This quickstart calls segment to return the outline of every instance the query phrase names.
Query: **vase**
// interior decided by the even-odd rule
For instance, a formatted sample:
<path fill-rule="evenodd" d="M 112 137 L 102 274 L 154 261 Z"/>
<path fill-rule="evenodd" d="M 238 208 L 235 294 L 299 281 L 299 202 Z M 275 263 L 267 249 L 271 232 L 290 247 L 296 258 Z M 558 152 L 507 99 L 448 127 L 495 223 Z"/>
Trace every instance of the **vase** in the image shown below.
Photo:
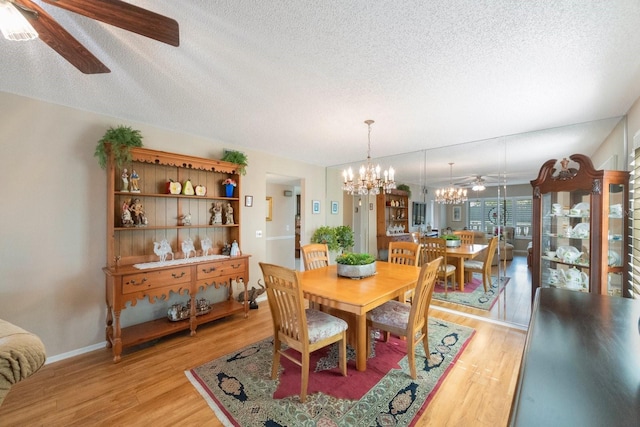
<path fill-rule="evenodd" d="M 225 185 L 226 198 L 227 197 L 233 197 L 234 187 L 233 185 L 227 184 L 229 185 Z"/>

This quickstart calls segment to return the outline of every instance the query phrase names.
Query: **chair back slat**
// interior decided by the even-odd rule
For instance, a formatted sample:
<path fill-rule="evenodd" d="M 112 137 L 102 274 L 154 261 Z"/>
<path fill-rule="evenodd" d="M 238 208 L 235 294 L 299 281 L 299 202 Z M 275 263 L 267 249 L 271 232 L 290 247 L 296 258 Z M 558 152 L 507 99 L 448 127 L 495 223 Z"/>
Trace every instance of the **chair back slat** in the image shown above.
<path fill-rule="evenodd" d="M 329 252 L 327 244 L 322 244 L 319 243 L 315 244 L 311 244 L 305 245 L 300 248 L 302 254 L 304 266 L 305 270 L 311 270 L 319 268 L 326 267 L 329 263 Z"/>
<path fill-rule="evenodd" d="M 303 292 L 299 285 L 298 272 L 284 267 L 271 264 L 259 263 L 263 273 L 268 300 L 272 315 L 274 326 L 274 332 L 279 332 L 296 341 L 304 342 L 308 342 L 308 336 L 305 312 Z"/>
<path fill-rule="evenodd" d="M 393 241 L 389 243 L 388 256 L 388 262 L 391 263 L 417 266 L 419 261 L 420 253 L 420 244 L 412 242 Z"/>

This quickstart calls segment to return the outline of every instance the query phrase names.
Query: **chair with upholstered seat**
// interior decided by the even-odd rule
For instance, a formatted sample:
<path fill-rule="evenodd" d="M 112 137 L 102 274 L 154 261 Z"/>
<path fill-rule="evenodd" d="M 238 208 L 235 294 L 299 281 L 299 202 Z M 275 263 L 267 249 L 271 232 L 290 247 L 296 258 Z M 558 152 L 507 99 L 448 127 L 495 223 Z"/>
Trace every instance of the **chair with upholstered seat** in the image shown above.
<path fill-rule="evenodd" d="M 369 342 L 371 334 L 371 329 L 378 329 L 407 339 L 407 353 L 410 370 L 410 374 L 413 379 L 417 378 L 415 351 L 418 344 L 422 341 L 426 358 L 430 358 L 430 353 L 428 341 L 428 311 L 433 291 L 438 268 L 443 259 L 439 258 L 426 264 L 421 267 L 413 301 L 411 305 L 394 300 L 388 301 L 370 311 L 367 315 L 367 348 L 370 348 Z"/>
<path fill-rule="evenodd" d="M 452 287 L 455 291 L 455 278 L 456 266 L 447 263 L 446 242 L 443 238 L 423 237 L 421 240 L 421 263 L 424 264 L 433 261 L 441 256 L 444 260 L 440 265 L 438 271 L 438 278 L 442 280 L 445 288 L 445 293 L 448 293 L 448 280 L 451 278 Z"/>
<path fill-rule="evenodd" d="M 468 230 L 457 230 L 459 231 L 454 231 L 453 234 L 459 236 L 461 241 L 462 246 L 463 245 L 470 245 L 474 244 L 475 236 L 475 235 L 474 231 Z"/>
<path fill-rule="evenodd" d="M 273 264 L 259 263 L 263 273 L 272 319 L 274 331 L 274 340 L 273 357 L 271 377 L 276 379 L 281 356 L 285 357 L 302 368 L 301 379 L 300 401 L 305 403 L 308 383 L 310 363 L 310 353 L 333 343 L 339 343 L 339 367 L 343 376 L 347 376 L 346 347 L 346 332 L 348 325 L 344 320 L 338 318 L 317 310 L 304 308 L 304 299 L 302 290 L 300 286 L 297 271 Z M 300 361 L 280 349 L 282 343 L 300 353 Z"/>
<path fill-rule="evenodd" d="M 489 243 L 486 250 L 484 260 L 475 260 L 473 259 L 464 261 L 464 270 L 467 282 L 470 282 L 472 274 L 475 272 L 482 274 L 483 286 L 486 293 L 491 285 L 491 269 L 499 238 L 496 236 L 489 240 Z"/>
<path fill-rule="evenodd" d="M 306 270 L 310 270 L 318 268 L 325 267 L 329 264 L 329 252 L 327 244 L 315 243 L 317 244 L 309 244 L 305 245 L 300 248 L 302 254 L 304 269 Z"/>

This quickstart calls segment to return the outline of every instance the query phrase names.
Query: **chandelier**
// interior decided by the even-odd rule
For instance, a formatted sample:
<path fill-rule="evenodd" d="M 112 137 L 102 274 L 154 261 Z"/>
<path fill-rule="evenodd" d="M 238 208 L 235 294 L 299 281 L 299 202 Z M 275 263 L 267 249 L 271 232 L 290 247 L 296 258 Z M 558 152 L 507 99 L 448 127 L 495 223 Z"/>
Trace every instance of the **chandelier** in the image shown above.
<path fill-rule="evenodd" d="M 459 204 L 467 201 L 467 190 L 460 188 L 456 189 L 453 185 L 452 172 L 452 167 L 454 163 L 449 163 L 450 167 L 450 187 L 436 190 L 436 196 L 435 198 L 436 202 L 444 204 Z"/>
<path fill-rule="evenodd" d="M 355 178 L 352 169 L 344 170 L 342 175 L 344 180 L 342 189 L 350 195 L 365 195 L 369 194 L 374 195 L 380 194 L 380 191 L 390 193 L 391 190 L 396 188 L 394 177 L 395 172 L 392 167 L 384 171 L 381 177 L 381 169 L 379 165 L 373 166 L 370 155 L 370 144 L 371 125 L 375 121 L 366 119 L 364 123 L 368 125 L 368 147 L 366 164 L 361 166 L 359 170 L 359 176 Z"/>

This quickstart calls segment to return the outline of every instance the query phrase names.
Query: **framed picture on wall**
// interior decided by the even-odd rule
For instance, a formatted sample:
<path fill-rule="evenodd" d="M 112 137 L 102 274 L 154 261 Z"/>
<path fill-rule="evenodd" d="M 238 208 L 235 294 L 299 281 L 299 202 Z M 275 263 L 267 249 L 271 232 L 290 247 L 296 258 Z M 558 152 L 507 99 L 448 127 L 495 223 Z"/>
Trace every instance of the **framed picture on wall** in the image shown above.
<path fill-rule="evenodd" d="M 331 201 L 331 214 L 338 214 L 339 206 L 337 201 Z"/>
<path fill-rule="evenodd" d="M 452 221 L 454 221 L 458 222 L 462 220 L 461 210 L 461 206 L 453 206 L 452 217 Z"/>
<path fill-rule="evenodd" d="M 312 213 L 315 214 L 319 214 L 320 212 L 320 201 L 318 200 L 312 200 Z"/>

